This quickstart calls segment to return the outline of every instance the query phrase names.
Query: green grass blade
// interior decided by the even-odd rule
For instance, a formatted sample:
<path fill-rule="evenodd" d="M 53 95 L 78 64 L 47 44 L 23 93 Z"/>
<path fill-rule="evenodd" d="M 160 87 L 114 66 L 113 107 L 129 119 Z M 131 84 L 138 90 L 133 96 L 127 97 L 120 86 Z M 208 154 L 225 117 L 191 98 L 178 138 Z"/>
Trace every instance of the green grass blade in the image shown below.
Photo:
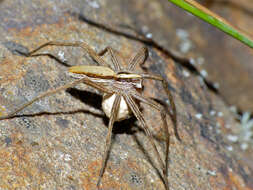
<path fill-rule="evenodd" d="M 200 18 L 206 22 L 218 28 L 229 35 L 237 39 L 245 44 L 250 47 L 253 48 L 253 39 L 243 32 L 238 29 L 237 29 L 222 18 L 212 12 L 211 11 L 192 0 L 167 0 L 169 1 L 190 13 Z"/>

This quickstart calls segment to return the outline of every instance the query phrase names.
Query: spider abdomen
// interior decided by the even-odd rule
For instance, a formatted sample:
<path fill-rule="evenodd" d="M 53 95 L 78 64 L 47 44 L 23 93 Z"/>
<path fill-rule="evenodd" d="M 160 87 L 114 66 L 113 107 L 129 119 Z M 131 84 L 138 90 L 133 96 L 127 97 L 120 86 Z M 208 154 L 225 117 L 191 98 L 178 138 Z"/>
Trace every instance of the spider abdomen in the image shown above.
<path fill-rule="evenodd" d="M 131 115 L 131 111 L 128 106 L 124 98 L 121 96 L 120 104 L 119 108 L 115 121 L 120 121 L 126 119 Z M 116 94 L 106 94 L 103 96 L 102 107 L 102 108 L 108 118 L 110 118 L 111 114 L 111 112 L 114 100 L 115 100 Z"/>

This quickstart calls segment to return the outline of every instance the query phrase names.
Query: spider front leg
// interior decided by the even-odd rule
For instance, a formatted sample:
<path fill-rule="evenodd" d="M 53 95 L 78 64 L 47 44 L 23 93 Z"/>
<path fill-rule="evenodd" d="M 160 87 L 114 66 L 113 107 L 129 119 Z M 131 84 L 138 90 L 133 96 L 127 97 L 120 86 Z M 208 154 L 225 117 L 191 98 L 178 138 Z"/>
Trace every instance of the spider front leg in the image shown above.
<path fill-rule="evenodd" d="M 167 81 L 160 76 L 153 75 L 147 74 L 141 74 L 142 78 L 145 79 L 149 79 L 161 81 L 163 85 L 163 87 L 165 91 L 166 92 L 171 105 L 173 113 L 169 112 L 168 112 L 174 124 L 175 134 L 179 141 L 180 139 L 176 129 L 177 123 L 176 112 L 176 108 L 174 102 L 173 97 L 168 88 L 168 84 Z M 141 67 L 144 63 L 148 56 L 148 49 L 145 47 L 141 47 L 143 48 L 140 48 L 136 55 L 129 61 L 128 66 L 128 70 L 132 72 L 138 63 Z"/>
<path fill-rule="evenodd" d="M 109 47 L 107 47 L 99 52 L 98 55 L 101 56 L 102 56 L 108 51 L 111 57 L 112 62 L 114 66 L 116 72 L 121 70 L 121 68 L 122 70 L 121 65 L 118 58 L 116 51 L 112 48 L 108 46 Z"/>
<path fill-rule="evenodd" d="M 136 91 L 137 92 L 132 92 L 132 96 L 136 99 L 152 107 L 158 111 L 160 112 L 161 118 L 163 123 L 163 127 L 165 132 L 166 138 L 166 148 L 165 167 L 163 171 L 165 177 L 166 175 L 167 177 L 168 169 L 168 163 L 169 153 L 170 135 L 168 129 L 167 118 L 166 116 L 168 112 L 168 110 L 163 106 L 153 100 L 149 98 L 147 98 L 143 96 L 139 93 Z"/>
<path fill-rule="evenodd" d="M 120 95 L 116 94 L 116 97 L 113 103 L 112 109 L 111 110 L 111 114 L 108 127 L 108 131 L 106 139 L 106 142 L 105 151 L 102 158 L 102 165 L 100 170 L 99 177 L 97 183 L 97 188 L 99 188 L 100 182 L 104 172 L 106 163 L 109 153 L 111 142 L 112 135 L 112 131 L 113 125 L 117 117 L 118 111 L 119 113 L 119 108 L 121 97 Z"/>
<path fill-rule="evenodd" d="M 148 137 L 153 148 L 158 158 L 159 164 L 162 166 L 163 170 L 163 176 L 162 176 L 166 189 L 167 190 L 169 190 L 168 179 L 167 180 L 167 175 L 166 170 L 167 172 L 166 165 L 168 164 L 164 164 L 158 151 L 149 128 L 148 128 L 143 116 L 137 105 L 131 96 L 127 94 L 124 95 L 125 100 L 130 108 L 134 114 L 135 116 L 141 124 L 142 128 L 144 129 L 145 133 Z M 166 157 L 167 159 L 167 156 Z"/>
<path fill-rule="evenodd" d="M 41 49 L 48 46 L 62 46 L 79 47 L 81 48 L 90 55 L 92 59 L 93 59 L 100 65 L 105 66 L 109 66 L 92 48 L 85 43 L 83 42 L 75 42 L 71 43 L 65 42 L 50 41 L 48 42 L 43 44 L 31 51 L 26 54 L 24 54 L 28 57 L 30 57 L 42 55 L 43 54 L 36 54 L 36 52 L 37 52 Z"/>
<path fill-rule="evenodd" d="M 128 68 L 129 71 L 133 71 L 137 64 L 141 64 L 140 65 L 144 64 L 144 63 L 148 56 L 148 49 L 145 47 L 141 47 L 143 48 L 140 48 L 135 56 L 129 61 Z"/>
<path fill-rule="evenodd" d="M 154 80 L 161 81 L 164 89 L 168 97 L 170 104 L 172 112 L 168 110 L 168 114 L 169 114 L 172 120 L 174 128 L 176 138 L 180 141 L 181 141 L 181 139 L 178 133 L 177 128 L 177 117 L 176 108 L 173 97 L 169 89 L 168 88 L 168 83 L 165 79 L 160 76 L 147 74 L 142 74 L 140 75 L 144 78 L 142 79 L 150 79 Z"/>
<path fill-rule="evenodd" d="M 2 116 L 1 115 L 0 120 L 12 118 L 15 114 L 21 111 L 25 108 L 37 101 L 43 98 L 54 94 L 65 89 L 73 87 L 82 82 L 106 93 L 112 93 L 112 91 L 111 91 L 100 84 L 98 84 L 89 80 L 89 79 L 85 77 L 65 85 L 52 90 L 50 90 L 34 98 L 30 101 L 21 106 L 15 110 L 4 116 Z"/>

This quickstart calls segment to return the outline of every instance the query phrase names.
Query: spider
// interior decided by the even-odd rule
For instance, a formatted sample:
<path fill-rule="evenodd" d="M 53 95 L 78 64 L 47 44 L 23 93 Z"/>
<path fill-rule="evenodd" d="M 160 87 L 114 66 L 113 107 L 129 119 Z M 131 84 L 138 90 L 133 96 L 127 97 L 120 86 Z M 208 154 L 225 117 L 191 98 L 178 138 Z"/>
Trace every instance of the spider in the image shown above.
<path fill-rule="evenodd" d="M 111 143 L 113 126 L 116 121 L 120 121 L 130 117 L 132 115 L 134 115 L 140 123 L 146 135 L 147 135 L 160 164 L 163 172 L 162 179 L 166 189 L 169 189 L 167 176 L 169 147 L 169 134 L 167 120 L 167 115 L 169 115 L 172 120 L 174 125 L 176 125 L 176 108 L 171 94 L 168 88 L 168 83 L 161 76 L 153 75 L 146 73 L 135 73 L 134 70 L 138 63 L 141 67 L 148 56 L 148 50 L 144 47 L 140 48 L 136 54 L 129 62 L 127 68 L 123 68 L 119 61 L 119 56 L 113 48 L 107 47 L 99 53 L 97 53 L 84 42 L 65 43 L 61 42 L 52 41 L 45 43 L 26 54 L 27 57 L 43 55 L 41 54 L 36 54 L 37 51 L 47 46 L 66 46 L 79 47 L 86 51 L 99 66 L 85 65 L 73 66 L 69 68 L 69 72 L 72 73 L 81 75 L 82 77 L 70 83 L 52 90 L 45 92 L 6 115 L 1 117 L 0 120 L 12 118 L 19 112 L 36 101 L 40 99 L 68 88 L 73 87 L 80 83 L 84 83 L 101 91 L 104 92 L 102 104 L 102 108 L 109 120 L 108 129 L 106 140 L 105 150 L 102 157 L 102 161 L 97 183 L 97 188 L 99 188 L 100 184 L 105 168 Z M 139 102 L 146 104 L 160 112 L 164 130 L 166 134 L 166 149 L 165 164 L 163 161 L 157 149 L 149 128 L 139 108 Z M 145 97 L 141 94 L 143 79 L 148 79 L 161 81 L 164 89 L 167 94 L 172 110 L 170 111 L 167 106 L 161 105 L 152 99 Z M 110 54 L 112 63 L 114 68 L 109 67 L 111 66 L 101 57 L 107 52 Z"/>

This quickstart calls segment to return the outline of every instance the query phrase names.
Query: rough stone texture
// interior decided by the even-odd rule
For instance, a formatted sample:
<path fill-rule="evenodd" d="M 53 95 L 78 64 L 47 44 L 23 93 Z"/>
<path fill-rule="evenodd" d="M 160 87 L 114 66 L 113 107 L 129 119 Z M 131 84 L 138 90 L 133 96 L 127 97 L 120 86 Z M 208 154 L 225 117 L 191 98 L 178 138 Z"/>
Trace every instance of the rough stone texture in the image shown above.
<path fill-rule="evenodd" d="M 20 55 L 16 50 L 24 52 L 50 40 L 65 41 L 74 41 L 81 40 L 86 42 L 97 51 L 107 46 L 111 46 L 119 51 L 127 60 L 144 44 L 139 41 L 115 34 L 90 25 L 71 13 L 78 13 L 100 23 L 111 24 L 127 24 L 147 34 L 151 32 L 156 41 L 173 52 L 180 49 L 181 40 L 194 45 L 190 52 L 182 55 L 186 55 L 200 61 L 204 59 L 205 65 L 219 63 L 219 68 L 224 65 L 217 61 L 221 60 L 224 64 L 232 60 L 238 64 L 242 56 L 244 62 L 250 61 L 250 52 L 247 48 L 170 4 L 154 1 L 129 1 L 103 0 L 97 1 L 63 0 L 59 1 L 31 0 L 0 1 L 0 109 L 1 113 L 9 112 L 42 92 L 62 85 L 73 80 L 67 73 L 67 67 L 53 59 L 45 56 L 33 58 L 27 58 Z M 94 189 L 99 172 L 101 159 L 104 147 L 108 121 L 101 110 L 101 94 L 97 91 L 84 85 L 79 86 L 46 98 L 25 109 L 19 116 L 8 120 L 0 121 L 0 189 Z M 253 189 L 252 146 L 243 152 L 240 147 L 240 141 L 233 143 L 227 140 L 227 134 L 238 134 L 238 124 L 221 97 L 211 92 L 206 86 L 201 77 L 195 75 L 175 61 L 162 51 L 149 46 L 150 57 L 146 63 L 146 67 L 149 72 L 159 74 L 168 80 L 177 106 L 178 130 L 182 143 L 177 140 L 171 127 L 170 161 L 168 177 L 171 189 Z M 138 129 L 139 123 L 134 119 L 118 123 L 115 127 L 113 144 L 102 182 L 102 189 L 165 189 L 157 171 L 157 160 L 143 131 Z M 91 59 L 78 48 L 49 47 L 42 51 L 49 52 L 70 65 L 93 63 Z M 159 114 L 144 105 L 143 111 L 155 137 L 160 151 L 164 155 L 163 133 L 159 126 Z M 144 95 L 166 100 L 166 96 L 161 93 L 162 89 L 159 82 L 145 82 Z M 238 52 L 234 54 L 233 49 L 222 49 L 231 56 L 222 56 L 220 39 L 216 39 L 216 35 L 231 43 L 236 44 Z M 216 48 L 204 50 L 209 45 Z"/>

